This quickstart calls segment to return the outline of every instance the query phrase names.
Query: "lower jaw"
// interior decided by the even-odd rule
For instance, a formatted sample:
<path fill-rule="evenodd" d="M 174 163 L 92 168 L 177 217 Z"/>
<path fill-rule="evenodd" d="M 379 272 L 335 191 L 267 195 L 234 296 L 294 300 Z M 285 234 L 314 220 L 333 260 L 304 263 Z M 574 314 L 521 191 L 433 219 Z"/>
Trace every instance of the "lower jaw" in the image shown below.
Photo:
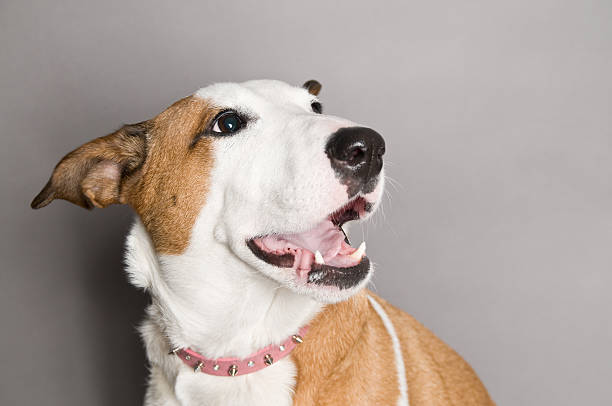
<path fill-rule="evenodd" d="M 254 255 L 267 264 L 286 269 L 295 272 L 298 280 L 303 283 L 310 286 L 333 287 L 341 290 L 348 289 L 355 287 L 368 276 L 370 269 L 370 262 L 367 256 L 363 256 L 361 260 L 358 264 L 348 267 L 338 267 L 329 265 L 313 263 L 309 270 L 297 270 L 293 268 L 294 258 L 293 254 L 276 255 L 268 253 L 259 248 L 253 240 L 248 240 L 247 245 Z"/>
<path fill-rule="evenodd" d="M 317 285 L 334 286 L 340 289 L 349 289 L 355 287 L 367 277 L 370 269 L 370 261 L 365 255 L 359 264 L 349 267 L 344 268 L 325 265 L 315 264 L 312 267 L 307 276 L 307 283 Z"/>

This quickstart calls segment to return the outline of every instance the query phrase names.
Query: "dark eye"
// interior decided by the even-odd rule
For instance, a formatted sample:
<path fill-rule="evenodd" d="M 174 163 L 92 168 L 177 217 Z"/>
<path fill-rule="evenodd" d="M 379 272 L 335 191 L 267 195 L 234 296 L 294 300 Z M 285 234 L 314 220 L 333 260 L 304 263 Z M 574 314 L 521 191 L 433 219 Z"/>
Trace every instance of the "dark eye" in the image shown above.
<path fill-rule="evenodd" d="M 236 132 L 243 127 L 243 121 L 237 113 L 233 111 L 228 111 L 220 114 L 214 123 L 212 128 L 212 132 L 216 134 L 230 134 Z"/>
<path fill-rule="evenodd" d="M 320 102 L 316 101 L 315 101 L 311 103 L 311 107 L 314 113 L 321 114 L 322 112 L 322 106 Z"/>

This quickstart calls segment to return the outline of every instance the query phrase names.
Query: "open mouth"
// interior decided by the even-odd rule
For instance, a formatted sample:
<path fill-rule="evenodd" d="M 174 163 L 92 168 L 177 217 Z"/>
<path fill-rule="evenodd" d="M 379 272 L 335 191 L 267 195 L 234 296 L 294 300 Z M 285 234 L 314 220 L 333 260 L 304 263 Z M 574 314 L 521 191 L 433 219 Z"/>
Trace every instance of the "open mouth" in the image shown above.
<path fill-rule="evenodd" d="M 247 245 L 258 258 L 274 266 L 286 268 L 293 268 L 296 272 L 299 280 L 310 284 L 334 286 L 343 289 L 355 286 L 367 276 L 370 266 L 369 260 L 365 254 L 365 241 L 357 249 L 350 245 L 345 233 L 341 227 L 347 222 L 364 217 L 371 209 L 371 205 L 362 197 L 357 197 L 333 213 L 313 228 L 305 232 L 294 234 L 272 234 L 251 239 L 247 241 Z"/>

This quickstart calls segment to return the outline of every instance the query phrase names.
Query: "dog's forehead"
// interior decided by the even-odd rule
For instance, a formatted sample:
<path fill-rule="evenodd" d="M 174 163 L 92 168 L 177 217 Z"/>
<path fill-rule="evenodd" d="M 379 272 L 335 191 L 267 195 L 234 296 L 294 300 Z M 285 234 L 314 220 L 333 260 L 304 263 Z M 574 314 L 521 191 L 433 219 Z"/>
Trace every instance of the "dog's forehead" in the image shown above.
<path fill-rule="evenodd" d="M 218 107 L 229 108 L 252 108 L 256 109 L 258 106 L 271 105 L 276 105 L 288 107 L 293 106 L 298 106 L 302 108 L 309 105 L 315 98 L 313 95 L 309 94 L 307 90 L 301 87 L 292 86 L 282 81 L 270 80 L 254 80 L 241 83 L 219 83 L 202 88 L 194 93 L 195 97 L 207 100 Z"/>

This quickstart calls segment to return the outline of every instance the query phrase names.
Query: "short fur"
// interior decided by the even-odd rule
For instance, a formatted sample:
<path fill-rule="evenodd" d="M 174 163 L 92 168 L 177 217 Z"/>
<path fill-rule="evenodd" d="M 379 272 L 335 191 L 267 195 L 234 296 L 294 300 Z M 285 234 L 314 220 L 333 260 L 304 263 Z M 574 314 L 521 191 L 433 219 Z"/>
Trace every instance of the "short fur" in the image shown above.
<path fill-rule="evenodd" d="M 141 329 L 151 370 L 145 405 L 387 405 L 391 404 L 432 405 L 487 405 L 494 404 L 473 371 L 459 356 L 415 320 L 365 289 L 373 270 L 357 285 L 343 289 L 302 283 L 290 268 L 279 268 L 266 263 L 252 253 L 245 242 L 247 238 L 272 233 L 295 233 L 308 230 L 348 200 L 347 187 L 339 182 L 323 149 L 330 135 L 339 129 L 356 125 L 345 119 L 318 114 L 320 83 L 308 80 L 303 89 L 275 81 L 253 81 L 240 84 L 215 84 L 182 99 L 151 120 L 126 127 L 90 142 L 67 155 L 56 167 L 47 185 L 31 204 L 35 209 L 62 198 L 87 209 L 121 202 L 132 206 L 138 216 L 127 238 L 126 263 L 130 282 L 150 293 L 152 301 Z M 312 328 L 293 354 L 256 373 L 234 377 L 216 377 L 192 371 L 168 350 L 177 347 L 190 347 L 208 358 L 244 357 L 269 344 L 282 341 L 308 323 Z M 209 132 L 216 116 L 224 109 L 234 109 L 249 120 L 237 135 L 221 137 Z M 382 171 L 374 188 L 364 196 L 370 209 L 377 208 L 385 179 Z"/>

